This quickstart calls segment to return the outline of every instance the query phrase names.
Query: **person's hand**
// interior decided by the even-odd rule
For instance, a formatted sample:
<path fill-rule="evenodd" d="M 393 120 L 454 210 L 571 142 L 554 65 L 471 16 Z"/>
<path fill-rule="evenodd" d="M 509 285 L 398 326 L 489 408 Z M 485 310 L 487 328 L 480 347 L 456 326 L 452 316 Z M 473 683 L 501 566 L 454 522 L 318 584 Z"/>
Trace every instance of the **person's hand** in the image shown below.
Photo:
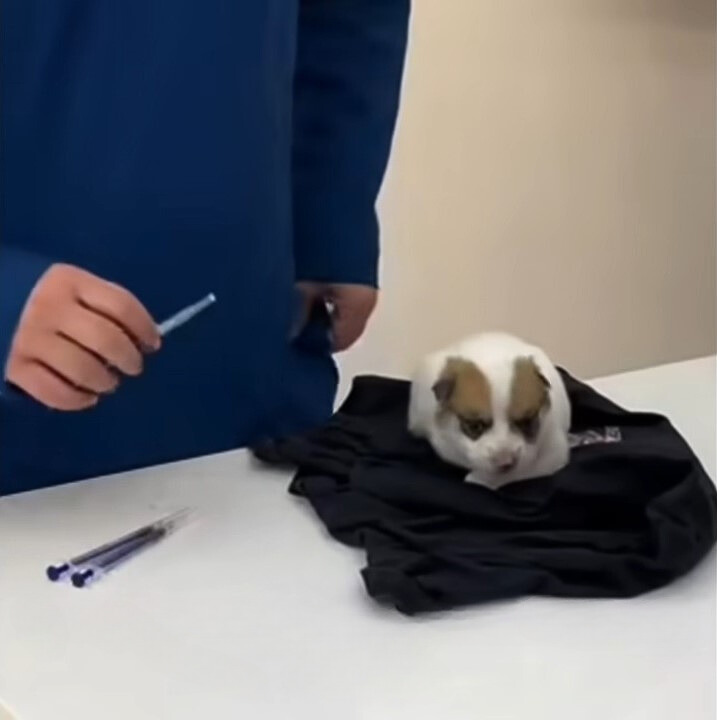
<path fill-rule="evenodd" d="M 160 338 L 154 321 L 140 302 L 128 291 L 76 267 L 58 264 L 50 267 L 37 283 L 26 304 L 13 339 L 5 369 L 5 379 L 44 405 L 57 410 L 81 410 L 94 406 L 101 395 L 114 391 L 118 385 L 120 373 L 132 376 L 140 374 L 143 368 L 143 351 L 156 350 L 160 345 Z"/>
<path fill-rule="evenodd" d="M 340 352 L 350 348 L 362 335 L 377 303 L 378 293 L 376 289 L 367 286 L 347 284 L 324 284 L 305 282 L 301 282 L 296 285 L 304 297 L 305 321 L 314 302 L 320 300 L 327 303 L 331 309 L 334 350 Z"/>

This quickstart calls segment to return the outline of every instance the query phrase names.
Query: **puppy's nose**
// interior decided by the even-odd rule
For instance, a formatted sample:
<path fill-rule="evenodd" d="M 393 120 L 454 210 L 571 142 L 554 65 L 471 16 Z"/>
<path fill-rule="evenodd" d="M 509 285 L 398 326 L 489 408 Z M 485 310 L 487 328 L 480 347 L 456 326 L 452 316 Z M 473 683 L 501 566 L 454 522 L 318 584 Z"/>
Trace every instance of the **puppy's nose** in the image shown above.
<path fill-rule="evenodd" d="M 502 473 L 507 473 L 514 469 L 518 462 L 518 454 L 513 451 L 500 451 L 491 457 L 491 462 L 497 472 Z"/>

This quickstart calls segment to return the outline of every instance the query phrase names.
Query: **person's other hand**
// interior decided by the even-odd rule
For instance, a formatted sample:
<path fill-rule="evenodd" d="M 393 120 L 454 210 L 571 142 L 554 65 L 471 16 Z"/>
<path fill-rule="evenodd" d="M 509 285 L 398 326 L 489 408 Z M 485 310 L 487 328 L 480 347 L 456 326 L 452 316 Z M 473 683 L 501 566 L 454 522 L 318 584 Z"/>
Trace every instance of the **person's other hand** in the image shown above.
<path fill-rule="evenodd" d="M 154 321 L 140 302 L 128 291 L 74 266 L 57 264 L 50 267 L 37 283 L 26 304 L 13 339 L 5 370 L 5 379 L 48 407 L 60 410 L 81 410 L 94 406 L 101 395 L 114 391 L 119 381 L 119 373 L 135 376 L 141 373 L 143 366 L 143 351 L 156 350 L 160 345 L 160 338 Z"/>
<path fill-rule="evenodd" d="M 327 303 L 331 309 L 334 350 L 340 352 L 348 349 L 361 337 L 376 306 L 378 298 L 378 293 L 376 289 L 368 286 L 348 284 L 323 284 L 307 282 L 301 282 L 296 284 L 304 299 L 305 323 L 313 303 L 319 300 Z"/>

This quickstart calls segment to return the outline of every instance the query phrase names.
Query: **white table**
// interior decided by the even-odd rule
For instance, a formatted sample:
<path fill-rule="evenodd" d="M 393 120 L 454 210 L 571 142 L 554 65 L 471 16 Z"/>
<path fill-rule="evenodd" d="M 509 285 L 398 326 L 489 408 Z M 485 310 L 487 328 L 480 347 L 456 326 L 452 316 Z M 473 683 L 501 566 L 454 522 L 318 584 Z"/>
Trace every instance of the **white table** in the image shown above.
<path fill-rule="evenodd" d="M 0 499 L 0 696 L 22 720 L 508 720 L 715 720 L 715 554 L 674 585 L 635 600 L 587 601 L 532 598 L 413 620 L 377 606 L 365 595 L 359 577 L 362 555 L 328 538 L 306 504 L 286 494 L 286 475 L 254 467 L 244 453 L 240 452 Z M 659 410 L 671 416 L 715 477 L 715 358 L 710 358 L 597 381 L 595 386 L 631 408 Z M 50 583 L 42 576 L 45 565 L 185 504 L 198 508 L 199 519 L 87 591 Z"/>

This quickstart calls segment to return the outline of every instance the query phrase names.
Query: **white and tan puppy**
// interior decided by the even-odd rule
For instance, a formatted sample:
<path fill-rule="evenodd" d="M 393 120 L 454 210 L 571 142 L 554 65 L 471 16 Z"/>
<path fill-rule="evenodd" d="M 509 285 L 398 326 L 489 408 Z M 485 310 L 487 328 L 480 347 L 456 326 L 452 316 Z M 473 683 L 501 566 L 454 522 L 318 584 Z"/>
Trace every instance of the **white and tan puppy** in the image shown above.
<path fill-rule="evenodd" d="M 439 456 L 447 462 L 469 470 L 466 480 L 494 488 L 516 481 L 551 475 L 566 465 L 569 459 L 568 433 L 571 419 L 570 403 L 562 380 L 556 368 L 542 350 L 510 335 L 492 333 L 475 336 L 427 357 L 416 371 L 412 382 L 409 415 L 409 428 L 412 433 L 429 441 Z"/>

